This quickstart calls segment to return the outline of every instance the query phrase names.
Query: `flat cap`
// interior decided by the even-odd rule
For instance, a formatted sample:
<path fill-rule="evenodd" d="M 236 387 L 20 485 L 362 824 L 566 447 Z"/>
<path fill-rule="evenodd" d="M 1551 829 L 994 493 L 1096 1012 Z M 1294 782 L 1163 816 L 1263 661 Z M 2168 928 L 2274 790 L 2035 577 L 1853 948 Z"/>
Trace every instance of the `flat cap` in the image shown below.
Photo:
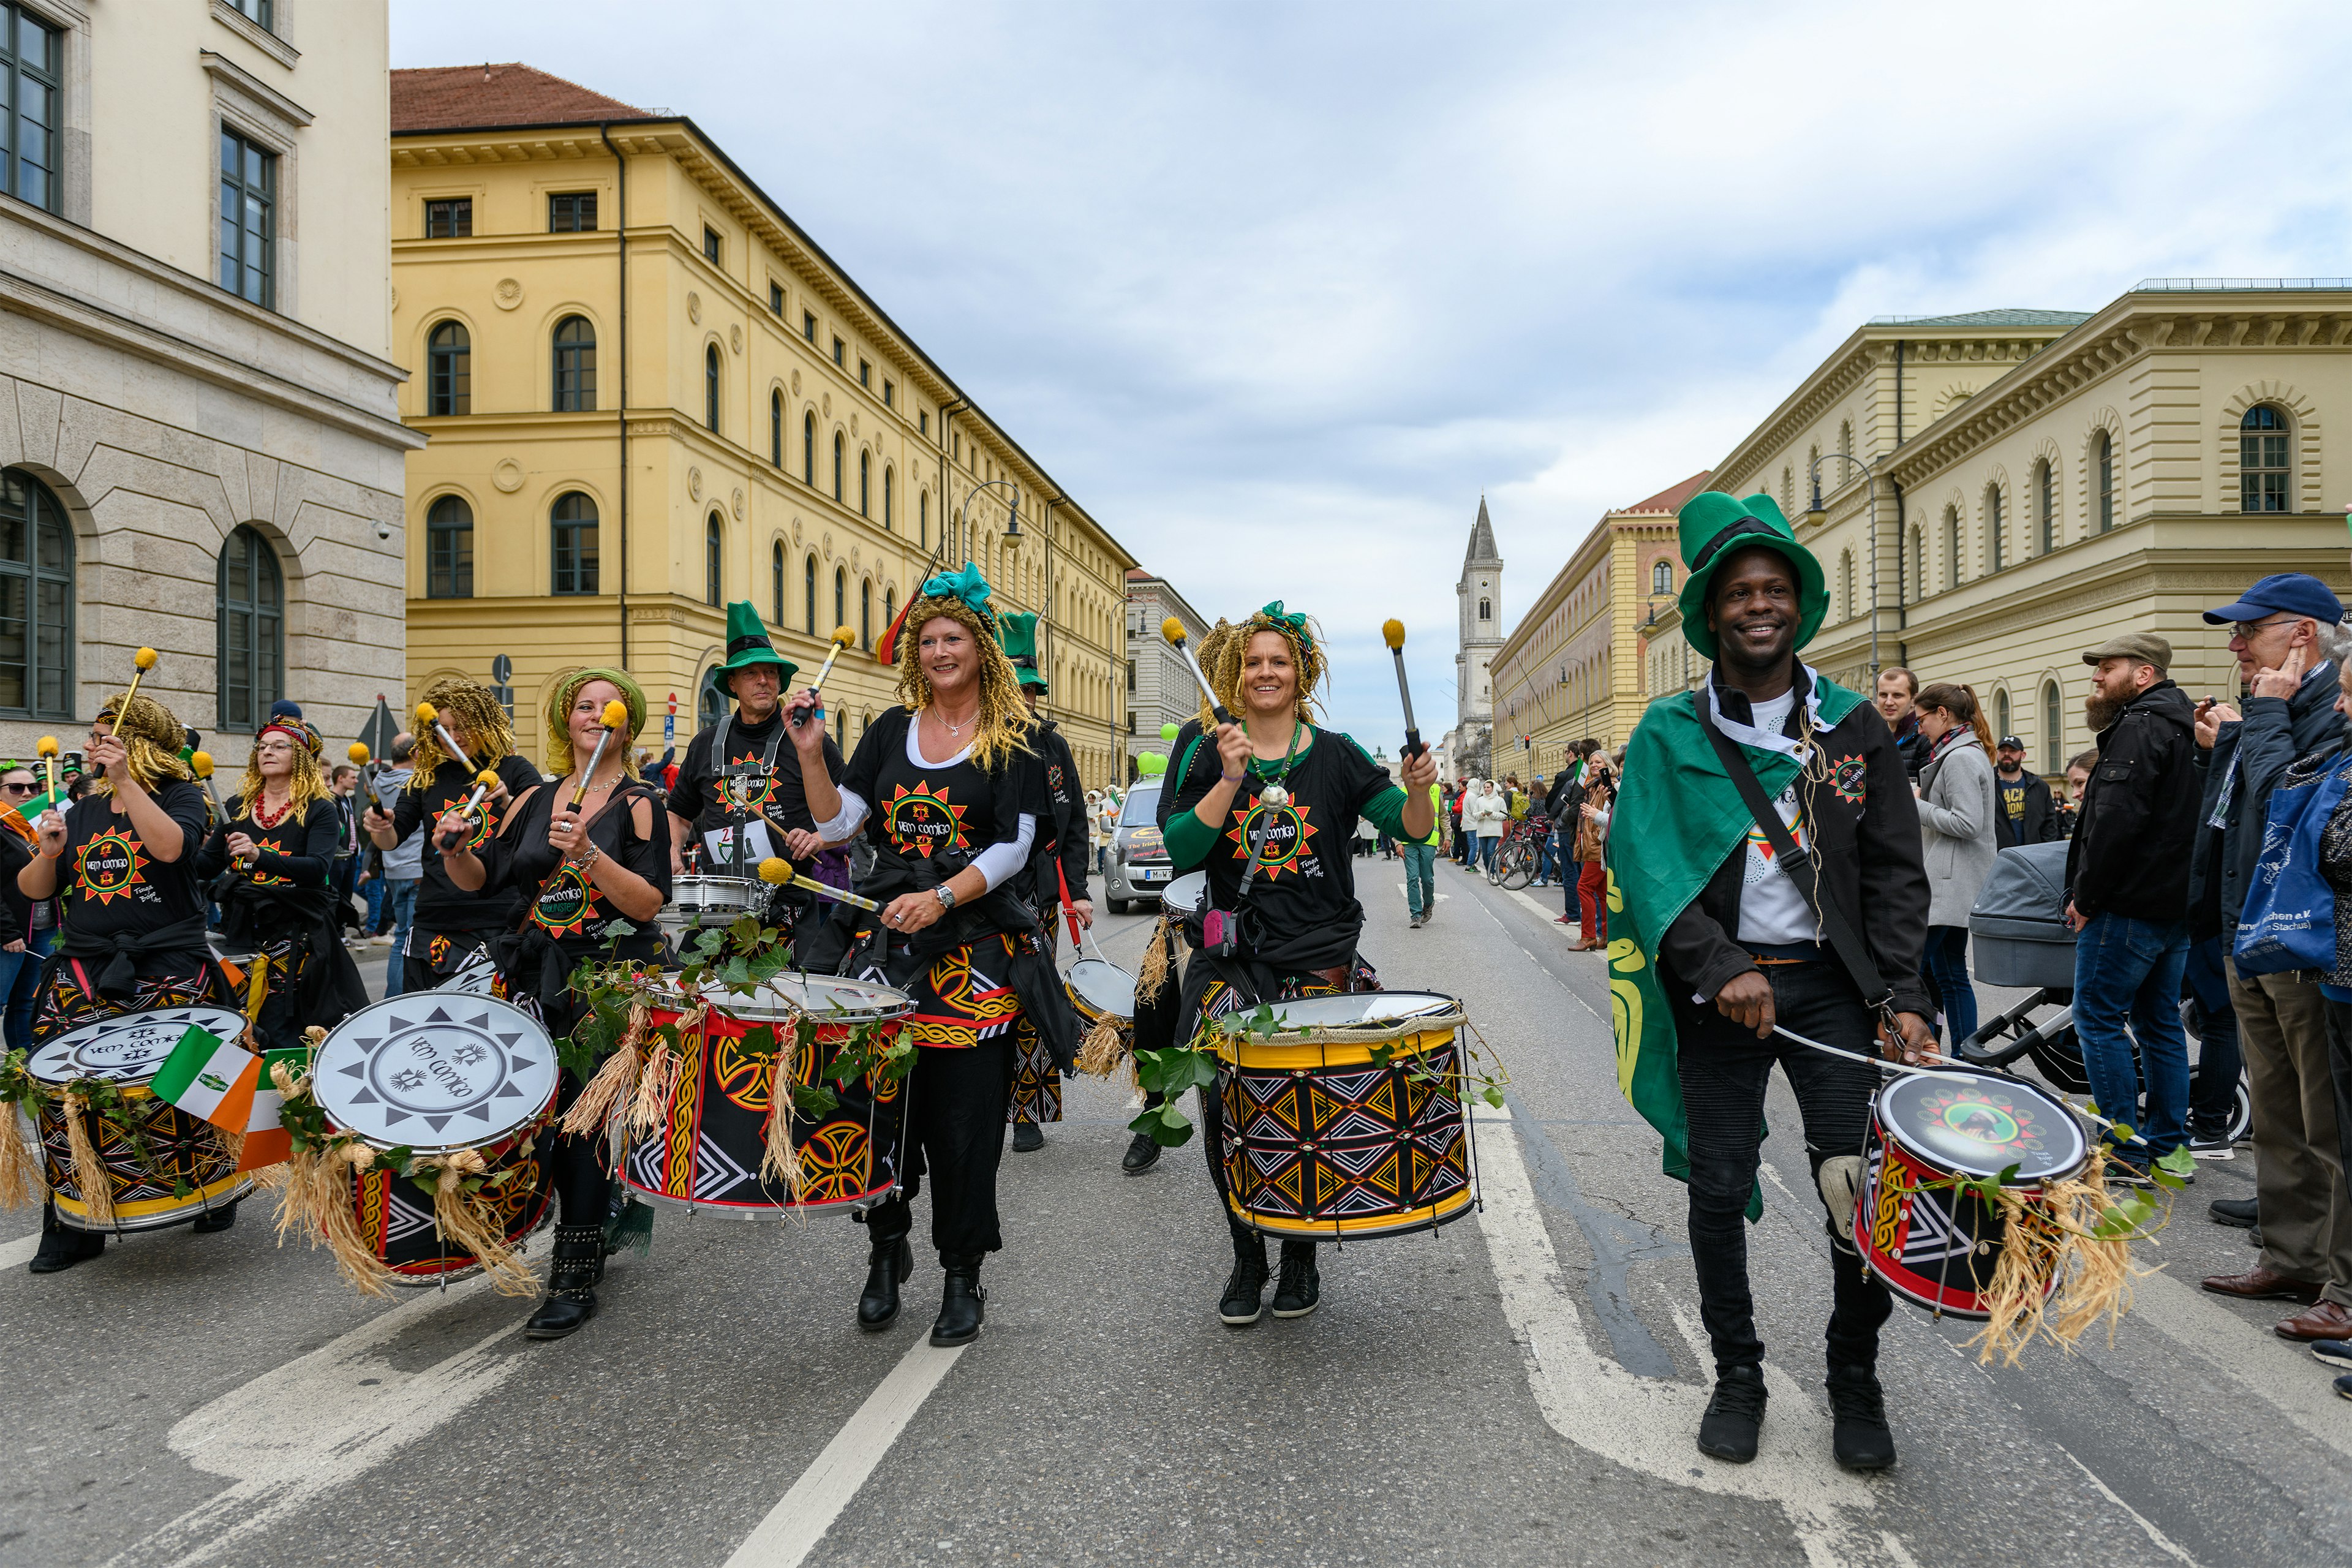
<path fill-rule="evenodd" d="M 2085 665 L 2095 667 L 2107 658 L 2124 658 L 2150 665 L 2160 670 L 2168 670 L 2172 657 L 2171 646 L 2166 639 L 2152 633 L 2134 631 L 2118 635 L 2099 647 L 2083 653 L 2082 659 Z"/>

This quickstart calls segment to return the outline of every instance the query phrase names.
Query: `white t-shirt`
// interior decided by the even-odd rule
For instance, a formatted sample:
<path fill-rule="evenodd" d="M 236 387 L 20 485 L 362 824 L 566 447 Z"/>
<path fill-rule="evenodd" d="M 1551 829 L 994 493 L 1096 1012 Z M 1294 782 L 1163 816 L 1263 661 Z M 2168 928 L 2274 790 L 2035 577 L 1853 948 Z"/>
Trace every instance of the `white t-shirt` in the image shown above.
<path fill-rule="evenodd" d="M 1778 865 L 1770 845 L 1760 826 L 1751 825 L 1745 838 L 1746 863 L 1737 940 L 1750 943 L 1794 943 L 1822 941 L 1816 918 L 1798 889 Z M 1753 703 L 1753 727 L 1775 735 L 1782 730 L 1796 699 L 1794 688 L 1779 698 Z M 1805 831 L 1800 826 L 1794 777 L 1774 803 L 1800 847 L 1806 846 Z"/>

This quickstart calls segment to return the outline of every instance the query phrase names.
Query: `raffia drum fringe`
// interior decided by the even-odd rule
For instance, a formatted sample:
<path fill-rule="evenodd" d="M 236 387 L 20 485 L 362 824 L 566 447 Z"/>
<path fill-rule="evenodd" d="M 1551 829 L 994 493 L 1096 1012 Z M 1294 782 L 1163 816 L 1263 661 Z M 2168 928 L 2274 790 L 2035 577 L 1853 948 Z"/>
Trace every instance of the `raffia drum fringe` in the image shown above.
<path fill-rule="evenodd" d="M 1136 989 L 1138 1003 L 1155 1000 L 1169 980 L 1171 973 L 1171 947 L 1181 945 L 1175 942 L 1169 917 L 1163 913 L 1148 940 L 1139 969 Z"/>
<path fill-rule="evenodd" d="M 101 1226 L 110 1226 L 115 1222 L 110 1178 L 98 1154 L 85 1121 L 91 1112 L 86 1099 L 67 1092 L 60 1109 L 66 1125 L 76 1184 L 91 1220 Z"/>
<path fill-rule="evenodd" d="M 441 1237 L 474 1256 L 498 1293 L 520 1297 L 537 1296 L 541 1287 L 536 1274 L 508 1247 L 494 1201 L 486 1188 L 467 1193 L 462 1184 L 466 1178 L 482 1175 L 488 1167 L 483 1156 L 475 1150 L 460 1150 L 446 1155 L 417 1162 L 418 1173 L 436 1172 L 434 1201 L 435 1225 Z"/>
<path fill-rule="evenodd" d="M 343 1279 L 362 1293 L 377 1296 L 389 1295 L 396 1276 L 360 1235 L 352 1193 L 356 1173 L 373 1163 L 375 1152 L 366 1144 L 355 1142 L 334 1147 L 297 1149 L 286 1164 L 276 1226 L 278 1243 L 282 1247 L 289 1233 L 307 1237 L 313 1248 L 325 1245 Z"/>
<path fill-rule="evenodd" d="M 1979 1349 L 1981 1365 L 1999 1358 L 2012 1367 L 2035 1338 L 2046 1336 L 2070 1352 L 2081 1336 L 2105 1319 L 2110 1345 L 2122 1315 L 2130 1309 L 2133 1279 L 2155 1271 L 2139 1268 L 2131 1261 L 2128 1236 L 2100 1237 L 2090 1228 L 2111 1205 L 2105 1184 L 2105 1148 L 2096 1148 L 2083 1175 L 2042 1182 L 2039 1199 L 2030 1200 L 2010 1188 L 1998 1194 L 2006 1225 L 2001 1251 L 1984 1300 L 1990 1316 L 1968 1344 Z M 2044 1291 L 2053 1279 L 2055 1291 Z"/>
<path fill-rule="evenodd" d="M 28 1102 L 12 1102 L 0 1109 L 0 1114 L 5 1117 L 5 1128 L 0 1128 L 0 1210 L 14 1210 L 47 1197 L 47 1173 L 32 1142 L 33 1129 L 26 1108 Z"/>
<path fill-rule="evenodd" d="M 1131 1026 L 1112 1016 L 1107 1016 L 1095 1021 L 1079 1042 L 1075 1065 L 1079 1073 L 1100 1079 L 1109 1079 L 1130 1052 Z"/>
<path fill-rule="evenodd" d="M 641 1000 L 632 1005 L 628 1026 L 621 1041 L 565 1112 L 559 1125 L 566 1135 L 585 1136 L 601 1130 L 622 1113 L 635 1091 L 644 1063 L 643 1046 L 649 1028 L 650 1007 Z"/>

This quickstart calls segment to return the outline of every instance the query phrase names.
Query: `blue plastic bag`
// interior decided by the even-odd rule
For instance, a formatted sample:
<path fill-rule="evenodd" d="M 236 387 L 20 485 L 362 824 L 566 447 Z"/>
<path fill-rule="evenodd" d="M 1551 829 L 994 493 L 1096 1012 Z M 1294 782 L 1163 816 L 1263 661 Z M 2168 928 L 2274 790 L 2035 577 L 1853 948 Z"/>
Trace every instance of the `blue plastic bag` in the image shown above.
<path fill-rule="evenodd" d="M 2337 963 L 2334 892 L 2319 870 L 2320 838 L 2352 782 L 2352 752 L 2346 752 L 2321 776 L 2301 784 L 2276 787 L 2270 796 L 2263 844 L 2242 912 L 2231 955 L 2240 973 L 2253 974 L 2312 969 L 2333 971 Z"/>

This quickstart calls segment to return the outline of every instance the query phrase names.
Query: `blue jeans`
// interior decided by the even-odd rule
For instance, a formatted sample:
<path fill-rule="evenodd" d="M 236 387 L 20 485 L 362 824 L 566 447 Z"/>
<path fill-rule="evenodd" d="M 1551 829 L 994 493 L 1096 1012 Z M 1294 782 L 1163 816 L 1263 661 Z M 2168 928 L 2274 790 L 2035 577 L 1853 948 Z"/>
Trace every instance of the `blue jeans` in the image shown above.
<path fill-rule="evenodd" d="M 1548 882 L 1557 874 L 1559 862 L 1556 853 L 1556 836 L 1548 832 L 1538 842 L 1539 860 L 1537 876 L 1539 882 Z"/>
<path fill-rule="evenodd" d="M 1433 871 L 1437 850 L 1435 846 L 1423 843 L 1405 842 L 1401 846 L 1404 864 L 1409 910 L 1412 916 L 1418 918 L 1433 911 L 1434 893 Z"/>
<path fill-rule="evenodd" d="M 2191 1081 L 2190 1131 L 2198 1136 L 2219 1137 L 2226 1132 L 2236 1110 L 2236 1091 L 2243 1071 L 2237 1020 L 2222 964 L 2222 942 L 2217 935 L 2191 943 L 2183 973 L 2182 994 L 2195 1010 L 2195 1022 L 2200 1039 L 2199 1065 Z"/>
<path fill-rule="evenodd" d="M 33 1008 L 45 960 L 55 944 L 57 931 L 53 929 L 31 931 L 23 952 L 0 952 L 0 1009 L 5 1009 L 5 1022 L 0 1022 L 0 1034 L 7 1049 L 30 1048 Z"/>
<path fill-rule="evenodd" d="M 2091 916 L 2076 941 L 2074 1018 L 2095 1101 L 2102 1114 L 2135 1126 L 2140 1136 L 2127 1146 L 2136 1164 L 2166 1155 L 2185 1142 L 2189 1098 L 2187 1047 L 2178 1006 L 2189 944 L 2185 921 L 2148 921 L 2114 913 Z M 2134 1036 L 2137 1041 L 2138 1070 L 2135 1071 Z M 2139 1110 L 2144 1077 L 2146 1110 Z"/>
<path fill-rule="evenodd" d="M 1937 1000 L 1952 1044 L 1973 1037 L 1979 1026 L 1978 1008 L 1967 967 L 1969 931 L 1965 926 L 1932 926 L 1928 927 L 1923 963 L 1924 976 Z"/>
<path fill-rule="evenodd" d="M 385 902 L 391 913 L 394 940 L 388 962 L 385 999 L 403 994 L 404 954 L 412 926 L 421 879 L 385 879 Z"/>
<path fill-rule="evenodd" d="M 362 933 L 372 935 L 375 933 L 383 913 L 387 879 L 380 874 L 369 879 L 360 889 L 364 908 Z"/>
<path fill-rule="evenodd" d="M 1465 827 L 1459 839 L 1463 847 L 1462 863 L 1465 868 L 1474 868 L 1481 864 L 1479 857 L 1479 836 L 1475 830 Z"/>

